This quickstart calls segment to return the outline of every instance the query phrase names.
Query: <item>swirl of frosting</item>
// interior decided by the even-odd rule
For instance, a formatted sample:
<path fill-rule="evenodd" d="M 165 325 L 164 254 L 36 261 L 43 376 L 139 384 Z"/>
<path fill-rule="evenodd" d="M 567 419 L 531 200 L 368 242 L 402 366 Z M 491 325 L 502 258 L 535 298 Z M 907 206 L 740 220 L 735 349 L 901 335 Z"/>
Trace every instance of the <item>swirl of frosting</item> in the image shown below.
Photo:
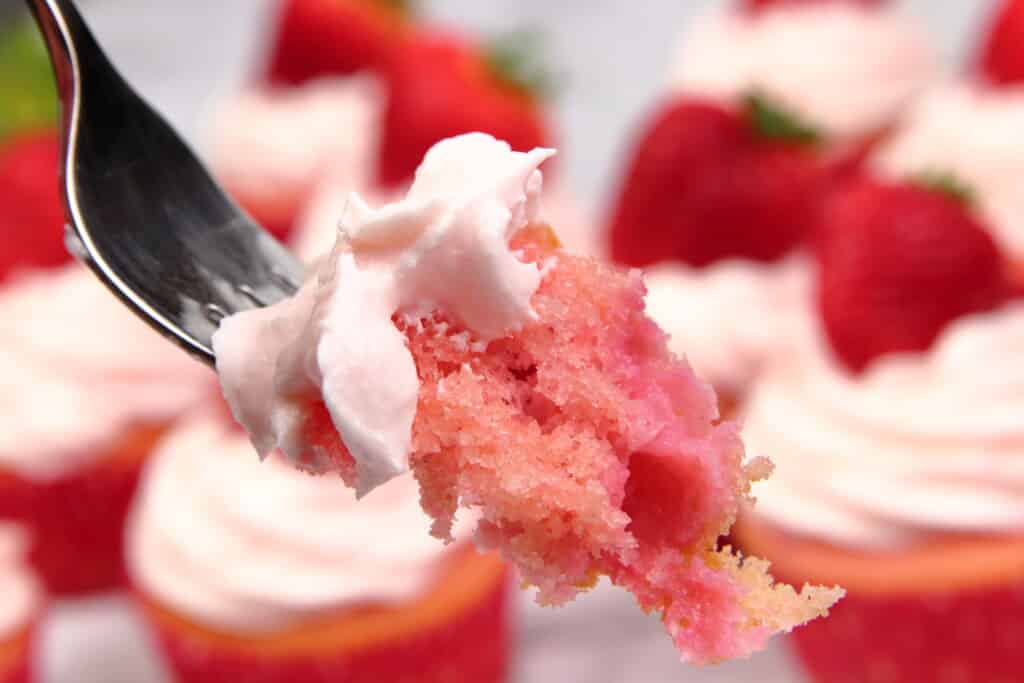
<path fill-rule="evenodd" d="M 452 316 L 483 342 L 512 332 L 536 315 L 529 303 L 543 276 L 536 264 L 522 263 L 507 245 L 514 232 L 536 221 L 543 178 L 538 167 L 555 152 L 544 148 L 521 153 L 487 135 L 475 133 L 440 141 L 426 155 L 404 200 L 373 209 L 356 194 L 350 195 L 333 252 L 294 297 L 276 305 L 230 316 L 212 338 L 224 393 L 261 455 L 278 448 L 301 465 L 318 467 L 308 459 L 319 455 L 308 439 L 303 411 L 312 396 L 322 396 L 333 424 L 356 463 L 355 486 L 360 495 L 408 469 L 419 382 L 413 357 L 391 317 L 400 315 L 411 324 L 439 309 Z"/>
<path fill-rule="evenodd" d="M 750 454 L 770 456 L 777 467 L 770 480 L 754 485 L 758 513 L 789 530 L 852 546 L 898 546 L 941 533 L 1024 533 L 1024 423 L 1020 417 L 1024 402 L 1024 365 L 1019 358 L 1024 342 L 1024 304 L 1017 302 L 995 312 L 965 317 L 951 324 L 929 352 L 892 354 L 877 359 L 861 377 L 846 374 L 821 350 L 802 363 L 765 377 L 748 402 L 744 433 Z"/>
<path fill-rule="evenodd" d="M 0 641 L 12 635 L 27 624 L 33 617 L 42 600 L 42 592 L 39 584 L 23 561 L 28 545 L 28 538 L 23 528 L 3 521 L 0 525 L 0 606 Z"/>
<path fill-rule="evenodd" d="M 700 18 L 683 38 L 670 79 L 671 88 L 690 94 L 731 100 L 749 91 L 757 89 L 831 135 L 845 138 L 869 135 L 890 124 L 900 112 L 938 73 L 938 60 L 921 28 L 893 10 L 868 8 L 846 2 L 780 4 L 754 13 L 738 10 L 713 13 Z"/>
<path fill-rule="evenodd" d="M 134 424 L 166 422 L 175 418 L 212 391 L 214 378 L 207 368 L 187 356 L 141 322 L 84 267 L 74 263 L 58 271 L 32 272 L 7 285 L 0 294 L 0 371 L 5 381 L 0 394 L 0 468 L 8 468 L 28 478 L 46 480 L 58 477 L 103 456 L 103 447 Z"/>
<path fill-rule="evenodd" d="M 873 160 L 873 165 L 883 175 L 899 179 L 924 171 L 948 172 L 969 185 L 996 239 L 1013 253 L 1024 256 L 1024 195 L 1019 191 L 1024 179 L 1024 87 L 992 88 L 963 83 L 951 83 L 934 89 L 911 110 L 904 124 Z"/>
<path fill-rule="evenodd" d="M 295 201 L 313 189 L 327 173 L 344 182 L 349 190 L 361 190 L 372 184 L 373 160 L 378 138 L 378 124 L 383 98 L 381 85 L 371 76 L 362 75 L 343 79 L 320 79 L 299 87 L 280 90 L 250 90 L 235 95 L 220 103 L 210 115 L 204 136 L 212 167 L 232 190 L 242 196 L 256 199 L 263 205 L 291 211 Z"/>
<path fill-rule="evenodd" d="M 436 567 L 445 550 L 443 543 L 429 536 L 430 522 L 419 507 L 416 482 L 408 476 L 392 480 L 357 503 L 355 496 L 334 474 L 316 476 L 301 472 L 274 456 L 261 463 L 246 436 L 213 417 L 197 416 L 176 429 L 161 445 L 147 469 L 142 491 L 127 530 L 127 562 L 133 578 L 149 596 L 210 626 L 253 632 L 277 631 L 331 611 L 361 603 L 393 603 L 415 598 L 436 579 Z"/>
<path fill-rule="evenodd" d="M 786 361 L 804 345 L 813 328 L 812 311 L 812 265 L 806 256 L 796 255 L 778 263 L 762 263 L 745 260 L 722 261 L 703 268 L 694 268 L 678 265 L 660 266 L 645 272 L 648 312 L 670 336 L 670 346 L 679 356 L 685 356 L 698 374 L 720 390 L 740 392 L 767 367 Z"/>

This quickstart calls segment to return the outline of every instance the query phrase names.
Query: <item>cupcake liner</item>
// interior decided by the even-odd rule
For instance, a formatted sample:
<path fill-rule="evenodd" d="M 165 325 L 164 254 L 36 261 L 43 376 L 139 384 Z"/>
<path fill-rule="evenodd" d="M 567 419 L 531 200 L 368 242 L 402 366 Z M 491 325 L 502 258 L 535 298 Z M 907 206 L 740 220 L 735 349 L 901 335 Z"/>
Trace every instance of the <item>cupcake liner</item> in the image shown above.
<path fill-rule="evenodd" d="M 115 588 L 123 584 L 122 539 L 124 522 L 136 489 L 144 460 L 162 433 L 162 429 L 151 427 L 135 428 L 109 450 L 109 454 L 92 464 L 53 481 L 40 482 L 22 478 L 12 473 L 0 471 L 0 519 L 10 519 L 23 523 L 30 531 L 34 540 L 28 558 L 51 594 L 69 596 Z"/>
<path fill-rule="evenodd" d="M 1013 683 L 1024 679 L 1024 586 L 1019 586 L 923 596 L 848 595 L 833 608 L 827 618 L 812 622 L 791 633 L 791 642 L 813 680 L 824 683 Z"/>
<path fill-rule="evenodd" d="M 37 625 L 33 623 L 24 628 L 17 635 L 5 641 L 0 641 L 0 683 L 30 683 L 33 679 L 32 670 L 33 650 Z"/>
<path fill-rule="evenodd" d="M 509 599 L 508 582 L 502 577 L 478 602 L 443 625 L 418 633 L 346 652 L 326 648 L 324 653 L 296 656 L 232 651 L 229 646 L 198 639 L 162 620 L 151 620 L 152 630 L 169 665 L 180 683 L 220 683 L 224 681 L 245 681 L 249 683 L 303 682 L 310 683 L 497 683 L 506 679 L 508 667 L 508 630 L 506 613 Z M 146 597 L 139 596 L 145 612 Z"/>

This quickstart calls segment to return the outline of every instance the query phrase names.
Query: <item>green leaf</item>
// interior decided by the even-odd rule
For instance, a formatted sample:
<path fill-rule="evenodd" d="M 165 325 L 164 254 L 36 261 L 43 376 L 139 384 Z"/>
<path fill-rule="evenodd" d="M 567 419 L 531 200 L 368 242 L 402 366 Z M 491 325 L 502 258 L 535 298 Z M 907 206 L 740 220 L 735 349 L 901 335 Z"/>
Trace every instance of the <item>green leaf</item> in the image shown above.
<path fill-rule="evenodd" d="M 743 98 L 744 108 L 755 130 L 760 136 L 774 140 L 813 145 L 821 142 L 823 136 L 819 130 L 810 124 L 802 120 L 796 115 L 777 105 L 760 92 L 751 92 Z"/>
<path fill-rule="evenodd" d="M 521 29 L 497 35 L 487 43 L 484 50 L 485 59 L 492 73 L 503 83 L 520 90 L 526 94 L 544 99 L 552 96 L 557 89 L 556 80 L 546 62 L 546 42 L 543 32 L 535 29 Z"/>
<path fill-rule="evenodd" d="M 27 19 L 21 19 L 0 33 L 0 139 L 21 129 L 55 125 L 58 114 L 58 107 L 54 77 L 44 43 L 34 23 Z"/>
<path fill-rule="evenodd" d="M 944 195 L 965 206 L 972 206 L 976 200 L 975 190 L 968 184 L 960 179 L 952 172 L 939 169 L 927 169 L 911 176 L 910 183 Z"/>

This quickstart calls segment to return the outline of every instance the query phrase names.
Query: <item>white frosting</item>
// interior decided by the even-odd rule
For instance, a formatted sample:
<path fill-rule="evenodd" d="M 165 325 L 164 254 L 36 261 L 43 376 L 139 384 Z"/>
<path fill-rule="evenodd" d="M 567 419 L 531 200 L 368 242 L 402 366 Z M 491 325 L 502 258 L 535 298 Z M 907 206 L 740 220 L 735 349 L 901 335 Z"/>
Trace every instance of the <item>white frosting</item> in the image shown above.
<path fill-rule="evenodd" d="M 103 457 L 105 446 L 135 424 L 168 422 L 201 400 L 214 386 L 210 370 L 183 353 L 139 320 L 84 267 L 74 263 L 60 270 L 31 273 L 7 285 L 0 293 L 0 375 L 5 379 L 0 391 L 0 467 L 32 479 L 51 480 Z"/>
<path fill-rule="evenodd" d="M 956 83 L 937 88 L 910 111 L 905 124 L 879 153 L 874 161 L 875 166 L 883 175 L 899 178 L 926 170 L 949 171 L 975 191 L 979 206 L 998 240 L 1008 249 L 1020 256 L 1024 255 L 1024 194 L 1020 190 L 1024 180 L 1024 87 L 994 89 L 962 83 Z"/>
<path fill-rule="evenodd" d="M 34 617 L 42 598 L 40 586 L 26 565 L 24 560 L 28 545 L 28 537 L 21 527 L 5 522 L 0 522 L 0 607 L 0 641 L 13 635 Z"/>
<path fill-rule="evenodd" d="M 507 246 L 510 235 L 536 219 L 542 180 L 538 166 L 555 153 L 541 148 L 528 153 L 512 152 L 508 145 L 483 134 L 469 134 L 440 142 L 428 152 L 405 199 L 373 210 L 356 194 L 351 195 L 341 221 L 337 246 L 295 297 L 268 308 L 250 311 L 227 318 L 213 338 L 224 394 L 262 455 L 278 447 L 300 465 L 318 467 L 326 464 L 304 425 L 310 402 L 321 396 L 341 437 L 356 463 L 357 491 L 361 494 L 407 470 L 419 385 L 413 358 L 391 317 L 397 313 L 411 323 L 440 309 L 466 326 L 481 342 L 508 334 L 535 315 L 529 303 L 543 275 L 536 265 L 521 263 Z"/>
<path fill-rule="evenodd" d="M 394 603 L 416 598 L 437 578 L 434 571 L 445 545 L 429 535 L 430 522 L 420 509 L 416 482 L 409 476 L 393 480 L 361 501 L 333 475 L 312 476 L 296 470 L 275 456 L 261 463 L 245 436 L 212 418 L 198 417 L 174 432 L 163 444 L 148 467 L 141 494 L 127 529 L 127 562 L 133 578 L 144 591 L 172 609 L 212 626 L 260 633 L 285 628 L 331 610 L 366 602 Z"/>
<path fill-rule="evenodd" d="M 938 73 L 938 61 L 929 41 L 918 25 L 893 10 L 864 8 L 853 3 L 831 2 L 783 5 L 754 12 L 734 10 L 702 16 L 683 38 L 671 76 L 672 88 L 693 95 L 732 99 L 755 88 L 832 135 L 847 138 L 871 134 L 892 122 L 901 111 Z"/>
<path fill-rule="evenodd" d="M 928 353 L 891 354 L 877 359 L 862 376 L 851 376 L 838 369 L 822 348 L 804 363 L 778 371 L 759 384 L 748 405 L 744 436 L 749 454 L 768 456 L 776 463 L 773 477 L 754 486 L 758 513 L 789 529 L 847 545 L 882 547 L 899 546 L 939 532 L 1024 532 L 1024 424 L 1019 417 L 1024 406 L 1024 366 L 1019 355 L 1024 343 L 1024 303 L 1016 303 L 996 312 L 962 318 L 951 325 Z"/>
<path fill-rule="evenodd" d="M 686 356 L 697 373 L 719 389 L 741 392 L 766 368 L 785 362 L 808 345 L 808 338 L 813 335 L 812 266 L 807 256 L 797 255 L 776 263 L 762 263 L 746 260 L 722 261 L 703 268 L 674 265 L 659 266 L 645 272 L 648 313 L 671 336 L 670 348 L 680 356 Z"/>
<path fill-rule="evenodd" d="M 302 200 L 326 174 L 330 174 L 353 190 L 368 187 L 372 181 L 373 161 L 379 138 L 378 122 L 382 108 L 382 87 L 371 76 L 317 80 L 297 88 L 245 91 L 223 101 L 213 112 L 204 135 L 212 169 L 234 193 L 264 205 L 296 208 L 295 203 Z"/>

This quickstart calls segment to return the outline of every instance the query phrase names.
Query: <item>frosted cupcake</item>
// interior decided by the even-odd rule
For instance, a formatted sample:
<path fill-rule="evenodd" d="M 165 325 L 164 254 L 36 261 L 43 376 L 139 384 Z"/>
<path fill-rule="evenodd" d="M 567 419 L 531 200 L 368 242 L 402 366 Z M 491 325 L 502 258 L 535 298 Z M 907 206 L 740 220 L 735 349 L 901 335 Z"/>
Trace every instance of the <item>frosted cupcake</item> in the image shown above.
<path fill-rule="evenodd" d="M 254 89 L 229 97 L 214 110 L 205 135 L 211 168 L 228 191 L 255 220 L 280 238 L 286 238 L 291 235 L 296 220 L 315 189 L 328 176 L 348 191 L 368 189 L 371 185 L 382 104 L 382 88 L 372 76 L 312 81 L 302 86 L 284 89 Z"/>
<path fill-rule="evenodd" d="M 0 367 L 6 380 L 0 390 L 0 518 L 22 522 L 33 536 L 30 558 L 52 592 L 75 593 L 114 587 L 121 579 L 121 529 L 141 466 L 157 438 L 177 416 L 208 392 L 214 375 L 143 325 L 82 266 L 72 265 L 59 270 L 28 274 L 9 283 L 0 294 Z"/>
<path fill-rule="evenodd" d="M 1003 247 L 1019 257 L 1024 256 L 1024 200 L 1019 190 L 1024 178 L 1024 86 L 991 87 L 963 82 L 947 84 L 932 91 L 911 110 L 904 124 L 880 150 L 871 163 L 875 171 L 884 177 L 901 178 L 925 172 L 948 173 L 970 186 L 975 200 L 996 237 Z"/>
<path fill-rule="evenodd" d="M 849 591 L 830 618 L 792 635 L 808 669 L 821 681 L 866 680 L 882 671 L 892 683 L 923 683 L 944 680 L 983 681 L 1015 680 L 1024 666 L 1024 659 L 1014 633 L 1024 617 L 1024 440 L 1019 417 L 1024 398 L 1019 348 L 1024 341 L 1024 305 L 1017 303 L 998 312 L 963 319 L 952 326 L 927 356 L 892 356 L 855 380 L 822 360 L 767 377 L 756 389 L 747 410 L 745 434 L 752 453 L 770 453 L 777 467 L 771 480 L 756 486 L 757 516 L 745 519 L 738 535 L 747 550 L 771 558 L 777 573 L 788 580 L 836 582 Z"/>
<path fill-rule="evenodd" d="M 925 178 L 898 184 L 867 178 L 836 196 L 827 207 L 828 222 L 816 240 L 818 336 L 797 362 L 774 370 L 758 382 L 745 409 L 745 435 L 751 454 L 772 456 L 776 466 L 772 479 L 753 487 L 758 503 L 734 535 L 745 550 L 766 556 L 787 580 L 837 582 L 849 591 L 828 621 L 794 634 L 794 642 L 815 681 L 887 681 L 898 683 L 1017 680 L 1024 662 L 1014 631 L 1024 618 L 1024 422 L 1024 367 L 1019 356 L 1024 337 L 1024 305 L 1007 259 L 960 186 Z"/>
<path fill-rule="evenodd" d="M 758 91 L 818 129 L 828 139 L 845 146 L 857 147 L 884 132 L 939 72 L 937 55 L 922 27 L 883 2 L 870 4 L 843 0 L 826 0 L 819 2 L 738 2 L 732 8 L 700 17 L 682 39 L 670 76 L 670 88 L 677 93 L 733 101 L 749 91 Z"/>
<path fill-rule="evenodd" d="M 398 479 L 360 500 L 334 476 L 313 477 L 293 470 L 273 456 L 262 463 L 244 434 L 214 418 L 198 417 L 174 432 L 162 445 L 147 472 L 144 488 L 128 531 L 128 565 L 137 600 L 172 669 L 183 683 L 202 681 L 464 681 L 497 682 L 505 679 L 507 654 L 506 569 L 494 555 L 482 555 L 463 541 L 447 546 L 428 535 L 430 522 L 419 508 L 415 483 L 410 478 Z"/>
<path fill-rule="evenodd" d="M 27 567 L 23 563 L 23 556 L 27 546 L 24 530 L 12 524 L 0 523 L 0 606 L 0 683 L 28 683 L 32 680 L 31 665 L 37 622 L 43 607 L 42 591 Z"/>

